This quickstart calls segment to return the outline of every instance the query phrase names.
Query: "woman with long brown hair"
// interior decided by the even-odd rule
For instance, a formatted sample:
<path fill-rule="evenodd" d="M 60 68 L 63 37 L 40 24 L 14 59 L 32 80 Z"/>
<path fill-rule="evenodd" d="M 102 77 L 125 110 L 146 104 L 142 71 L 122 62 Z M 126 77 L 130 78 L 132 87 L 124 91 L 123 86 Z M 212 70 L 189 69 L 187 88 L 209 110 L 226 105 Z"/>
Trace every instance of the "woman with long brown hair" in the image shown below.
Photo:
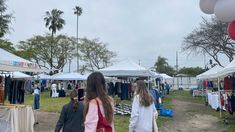
<path fill-rule="evenodd" d="M 129 127 L 129 131 L 132 132 L 150 132 L 154 131 L 154 129 L 153 120 L 155 123 L 155 116 L 157 116 L 157 112 L 155 106 L 153 102 L 153 98 L 152 97 L 149 93 L 146 85 L 144 81 L 143 80 L 139 80 L 136 82 L 137 86 L 136 91 L 132 105 L 132 109 L 130 121 Z"/>
<path fill-rule="evenodd" d="M 114 117 L 113 101 L 112 98 L 107 95 L 107 90 L 106 88 L 104 76 L 99 72 L 94 72 L 88 76 L 87 83 L 86 93 L 85 100 L 85 107 L 84 111 L 85 115 L 85 132 L 96 132 L 97 130 L 98 123 L 99 117 L 99 112 L 98 114 L 99 109 L 104 118 L 106 119 L 111 127 L 112 130 L 110 131 L 114 131 L 113 117 Z"/>

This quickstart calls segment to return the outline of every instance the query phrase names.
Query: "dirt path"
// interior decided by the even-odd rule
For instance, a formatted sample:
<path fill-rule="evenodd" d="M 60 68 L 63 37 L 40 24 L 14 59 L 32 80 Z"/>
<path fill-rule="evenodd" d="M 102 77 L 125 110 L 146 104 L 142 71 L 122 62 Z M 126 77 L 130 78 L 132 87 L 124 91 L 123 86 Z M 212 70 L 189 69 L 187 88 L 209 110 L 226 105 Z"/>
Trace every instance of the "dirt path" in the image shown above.
<path fill-rule="evenodd" d="M 34 128 L 34 131 L 37 132 L 53 132 L 56 124 L 60 115 L 59 113 L 45 112 L 38 112 L 37 115 L 38 120 L 39 124 L 36 124 Z"/>
<path fill-rule="evenodd" d="M 173 105 L 174 115 L 173 119 L 165 123 L 161 129 L 160 132 L 206 132 L 223 132 L 225 131 L 221 126 L 219 118 L 206 114 L 206 111 L 209 109 L 204 106 L 206 105 L 194 103 L 181 100 L 176 98 L 177 99 L 173 99 Z"/>

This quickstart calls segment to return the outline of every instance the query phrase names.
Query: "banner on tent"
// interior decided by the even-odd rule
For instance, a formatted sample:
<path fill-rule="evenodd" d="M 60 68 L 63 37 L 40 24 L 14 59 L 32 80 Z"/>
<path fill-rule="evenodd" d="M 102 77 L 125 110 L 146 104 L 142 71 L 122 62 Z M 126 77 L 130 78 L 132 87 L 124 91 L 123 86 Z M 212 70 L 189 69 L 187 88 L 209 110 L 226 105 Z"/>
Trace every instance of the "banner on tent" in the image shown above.
<path fill-rule="evenodd" d="M 34 69 L 38 68 L 37 64 L 33 63 L 24 62 L 12 61 L 2 61 L 1 64 L 14 66 L 19 67 L 30 68 L 34 68 L 32 69 L 36 68 Z"/>

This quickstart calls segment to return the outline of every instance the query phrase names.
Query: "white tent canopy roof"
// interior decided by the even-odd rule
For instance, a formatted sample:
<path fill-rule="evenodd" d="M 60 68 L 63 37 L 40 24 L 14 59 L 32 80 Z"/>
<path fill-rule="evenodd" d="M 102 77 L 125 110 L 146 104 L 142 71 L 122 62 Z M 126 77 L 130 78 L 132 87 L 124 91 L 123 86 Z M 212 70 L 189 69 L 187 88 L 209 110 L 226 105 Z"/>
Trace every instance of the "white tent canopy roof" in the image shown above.
<path fill-rule="evenodd" d="M 87 80 L 87 77 L 78 73 L 74 72 L 70 73 L 62 73 L 56 74 L 52 76 L 52 80 Z"/>
<path fill-rule="evenodd" d="M 34 77 L 41 80 L 51 80 L 52 78 L 52 76 L 46 74 L 40 73 L 42 74 L 35 75 Z"/>
<path fill-rule="evenodd" d="M 159 75 L 161 76 L 161 77 L 166 80 L 168 79 L 172 79 L 174 78 L 164 73 L 163 73 Z"/>
<path fill-rule="evenodd" d="M 218 65 L 217 65 L 207 71 L 203 73 L 196 76 L 196 78 L 201 80 L 204 79 L 210 79 L 217 78 L 218 77 L 218 73 L 224 68 Z"/>
<path fill-rule="evenodd" d="M 12 72 L 10 73 L 11 72 L 7 73 L 1 74 L 0 75 L 4 75 L 9 76 L 9 75 L 13 77 L 11 78 L 18 79 L 33 79 L 33 77 L 29 75 L 25 74 L 21 72 Z"/>
<path fill-rule="evenodd" d="M 217 76 L 221 76 L 219 77 L 224 76 L 231 74 L 235 72 L 235 60 L 234 60 L 231 62 L 225 67 L 217 73 Z"/>
<path fill-rule="evenodd" d="M 112 66 L 102 69 L 101 69 L 98 71 L 104 74 L 104 76 L 123 77 L 129 77 L 127 76 L 134 77 L 146 77 L 151 76 L 151 73 L 145 68 L 128 59 L 123 61 L 122 61 Z"/>
<path fill-rule="evenodd" d="M 45 70 L 40 69 L 37 64 L 29 61 L 13 54 L 1 48 L 0 49 L 0 71 L 17 71 L 34 72 L 41 72 Z"/>
<path fill-rule="evenodd" d="M 33 77 L 29 75 L 25 74 L 21 72 L 13 72 L 13 77 L 11 78 L 15 78 L 28 79 L 32 79 Z"/>

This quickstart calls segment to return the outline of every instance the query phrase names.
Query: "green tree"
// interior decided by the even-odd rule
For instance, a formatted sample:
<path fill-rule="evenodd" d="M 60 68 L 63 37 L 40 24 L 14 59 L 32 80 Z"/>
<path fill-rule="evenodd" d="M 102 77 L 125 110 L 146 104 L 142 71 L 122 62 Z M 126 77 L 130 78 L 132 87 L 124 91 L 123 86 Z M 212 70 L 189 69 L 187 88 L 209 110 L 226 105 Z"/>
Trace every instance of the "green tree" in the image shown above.
<path fill-rule="evenodd" d="M 84 68 L 87 70 L 91 71 L 95 71 L 95 70 L 104 68 L 111 64 L 111 60 L 115 57 L 116 57 L 116 53 L 112 51 L 108 50 L 107 46 L 108 45 L 102 42 L 98 40 L 100 39 L 94 39 L 90 40 L 86 38 L 82 38 L 81 40 L 80 38 L 79 49 L 80 47 L 81 56 L 82 60 L 86 63 L 83 67 Z"/>
<path fill-rule="evenodd" d="M 14 53 L 17 51 L 15 49 L 13 43 L 9 42 L 10 41 L 0 39 L 0 48 L 4 49 L 9 52 Z"/>
<path fill-rule="evenodd" d="M 5 13 L 7 9 L 7 5 L 5 4 L 6 0 L 0 0 L 0 38 L 1 38 L 7 33 L 8 33 L 10 28 L 9 25 L 10 24 L 13 17 L 12 14 L 7 14 Z"/>
<path fill-rule="evenodd" d="M 199 67 L 184 67 L 180 69 L 178 73 L 183 74 L 185 74 L 195 76 L 200 74 L 204 72 L 205 70 L 203 68 Z"/>
<path fill-rule="evenodd" d="M 40 67 L 44 67 L 48 69 L 49 69 L 49 66 L 53 68 L 58 70 L 62 70 L 65 65 L 71 57 L 72 56 L 73 56 L 75 52 L 75 48 L 76 40 L 73 38 L 63 35 L 59 35 L 54 38 L 54 42 L 52 46 L 52 51 L 53 56 L 50 56 L 51 52 L 51 49 L 47 48 L 51 45 L 51 36 L 49 35 L 45 35 L 47 36 L 36 36 L 29 39 L 25 41 L 21 41 L 18 45 L 18 49 L 19 48 L 21 52 L 21 56 L 26 56 L 30 57 L 31 61 L 33 61 L 37 63 Z M 53 60 L 52 66 L 51 64 L 51 60 Z"/>
<path fill-rule="evenodd" d="M 161 73 L 165 73 L 171 76 L 175 74 L 175 72 L 174 68 L 169 65 L 167 61 L 167 58 L 159 56 L 158 56 L 157 60 L 154 65 L 155 68 L 157 72 Z"/>
<path fill-rule="evenodd" d="M 45 26 L 48 27 L 51 32 L 51 39 L 50 44 L 51 42 L 50 49 L 51 49 L 50 54 L 51 57 L 49 58 L 51 58 L 50 63 L 51 69 L 53 66 L 53 50 L 52 52 L 53 46 L 52 48 L 54 41 L 54 36 L 56 33 L 58 29 L 58 31 L 64 28 L 62 27 L 65 25 L 65 21 L 62 17 L 63 13 L 64 12 L 57 9 L 52 9 L 50 12 L 48 11 L 47 10 L 44 18 L 45 23 L 46 21 Z"/>

